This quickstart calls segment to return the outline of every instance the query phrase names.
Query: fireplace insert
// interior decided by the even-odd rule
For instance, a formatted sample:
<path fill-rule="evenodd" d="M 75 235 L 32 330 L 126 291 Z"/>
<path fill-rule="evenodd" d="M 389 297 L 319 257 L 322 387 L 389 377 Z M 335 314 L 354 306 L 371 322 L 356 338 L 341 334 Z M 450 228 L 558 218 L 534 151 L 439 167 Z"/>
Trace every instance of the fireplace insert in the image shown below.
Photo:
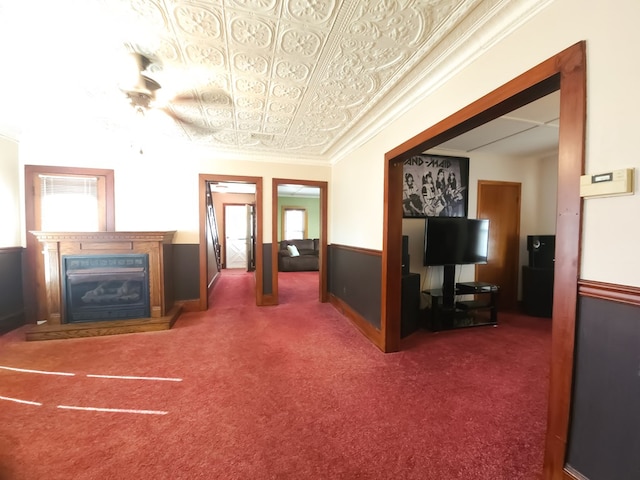
<path fill-rule="evenodd" d="M 62 256 L 62 283 L 65 317 L 67 323 L 99 321 L 150 317 L 148 254 L 115 254 L 113 255 L 76 255 Z"/>

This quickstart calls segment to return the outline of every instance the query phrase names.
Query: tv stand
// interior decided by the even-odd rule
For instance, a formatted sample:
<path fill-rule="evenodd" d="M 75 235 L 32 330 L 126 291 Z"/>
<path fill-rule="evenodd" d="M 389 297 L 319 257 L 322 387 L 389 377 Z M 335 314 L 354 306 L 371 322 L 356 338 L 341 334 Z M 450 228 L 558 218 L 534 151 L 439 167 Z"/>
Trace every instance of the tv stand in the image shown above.
<path fill-rule="evenodd" d="M 442 290 L 443 296 L 442 303 L 443 307 L 448 308 L 453 308 L 455 304 L 456 287 L 455 280 L 455 270 L 456 266 L 451 264 L 443 266 L 443 285 Z"/>
<path fill-rule="evenodd" d="M 431 307 L 428 311 L 427 324 L 430 330 L 437 331 L 476 326 L 497 325 L 497 306 L 496 302 L 499 286 L 482 282 L 463 282 L 454 284 L 454 300 L 452 305 L 447 303 L 447 297 L 441 288 L 422 291 L 431 297 Z M 475 295 L 475 300 L 456 300 L 461 295 Z"/>

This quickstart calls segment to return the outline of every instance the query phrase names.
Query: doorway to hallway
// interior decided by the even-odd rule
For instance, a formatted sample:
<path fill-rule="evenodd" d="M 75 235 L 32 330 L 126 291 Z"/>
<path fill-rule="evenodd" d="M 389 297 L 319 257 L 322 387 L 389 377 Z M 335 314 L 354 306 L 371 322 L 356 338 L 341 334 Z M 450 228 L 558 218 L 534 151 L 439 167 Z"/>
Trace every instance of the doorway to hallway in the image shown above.
<path fill-rule="evenodd" d="M 239 268 L 251 271 L 254 269 L 253 241 L 254 235 L 253 226 L 254 210 L 253 205 L 249 204 L 224 204 L 225 258 L 224 264 L 227 269 Z"/>
<path fill-rule="evenodd" d="M 208 310 L 210 295 L 223 269 L 229 268 L 228 261 L 235 268 L 256 272 L 251 275 L 254 284 L 256 305 L 264 305 L 262 222 L 262 177 L 252 177 L 206 174 L 199 174 L 200 214 L 200 310 Z M 207 223 L 214 216 L 207 213 L 217 210 L 215 217 L 222 220 L 216 228 L 208 228 Z M 242 210 L 241 216 L 232 210 L 226 213 L 226 206 L 240 206 Z M 239 220 L 230 222 L 231 235 L 226 232 L 227 218 L 242 218 Z M 216 268 L 215 255 L 220 251 L 221 269 Z M 215 238 L 220 238 L 219 246 L 213 245 Z M 231 246 L 227 245 L 227 236 L 231 237 Z M 213 231 L 219 234 L 212 235 Z"/>
<path fill-rule="evenodd" d="M 318 272 L 312 272 L 314 279 L 317 275 L 318 297 L 320 302 L 328 302 L 327 257 L 328 246 L 327 239 L 328 183 L 324 181 L 300 180 L 272 178 L 272 205 L 276 208 L 272 208 L 272 257 L 272 304 L 279 304 L 279 279 L 290 272 L 279 272 L 279 251 L 282 242 L 286 241 L 285 237 L 316 237 L 318 248 Z M 304 210 L 303 220 L 298 227 L 288 228 L 285 213 L 290 210 L 300 211 Z M 302 200 L 300 196 L 314 197 L 313 208 Z M 309 216 L 314 217 L 313 228 L 309 224 Z M 306 192 L 303 196 L 301 192 Z"/>

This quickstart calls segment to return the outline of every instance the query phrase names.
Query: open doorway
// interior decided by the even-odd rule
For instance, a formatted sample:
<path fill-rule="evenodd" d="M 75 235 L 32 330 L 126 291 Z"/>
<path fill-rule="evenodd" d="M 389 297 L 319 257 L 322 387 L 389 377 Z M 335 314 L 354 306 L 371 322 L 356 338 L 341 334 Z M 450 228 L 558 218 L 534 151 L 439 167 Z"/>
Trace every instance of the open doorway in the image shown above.
<path fill-rule="evenodd" d="M 224 215 L 224 226 L 223 224 L 224 238 L 223 248 L 224 254 L 224 261 L 223 265 L 225 269 L 243 269 L 247 271 L 253 271 L 255 268 L 255 234 L 254 230 L 255 214 L 255 197 L 252 203 L 225 203 L 219 199 L 217 202 L 214 194 L 213 204 L 222 204 Z M 231 193 L 224 193 L 227 197 L 230 195 L 234 196 L 237 194 Z"/>
<path fill-rule="evenodd" d="M 272 179 L 272 266 L 272 278 L 273 304 L 279 303 L 279 282 L 296 281 L 293 276 L 304 277 L 299 279 L 317 285 L 317 297 L 322 303 L 328 300 L 326 271 L 327 235 L 327 182 L 283 179 Z M 295 296 L 291 298 L 285 297 L 288 302 L 295 301 Z M 295 255 L 300 253 L 299 246 L 305 252 L 301 255 Z"/>
<path fill-rule="evenodd" d="M 254 272 L 254 281 L 256 304 L 262 306 L 264 297 L 262 275 L 263 268 L 262 257 L 262 177 L 251 177 L 201 174 L 199 178 L 200 210 L 200 310 L 208 309 L 208 297 L 221 273 L 228 268 L 235 268 Z"/>
<path fill-rule="evenodd" d="M 562 478 L 568 433 L 573 365 L 575 326 L 577 303 L 577 282 L 579 271 L 580 231 L 582 207 L 579 191 L 579 179 L 584 167 L 584 139 L 586 124 L 586 86 L 585 43 L 581 42 L 556 55 L 385 154 L 385 195 L 384 236 L 382 260 L 383 266 L 381 341 L 384 351 L 395 351 L 399 350 L 400 330 L 402 203 L 402 167 L 405 160 L 559 89 L 560 99 L 558 179 L 558 195 L 556 225 L 556 250 L 551 367 L 544 467 L 544 478 Z"/>

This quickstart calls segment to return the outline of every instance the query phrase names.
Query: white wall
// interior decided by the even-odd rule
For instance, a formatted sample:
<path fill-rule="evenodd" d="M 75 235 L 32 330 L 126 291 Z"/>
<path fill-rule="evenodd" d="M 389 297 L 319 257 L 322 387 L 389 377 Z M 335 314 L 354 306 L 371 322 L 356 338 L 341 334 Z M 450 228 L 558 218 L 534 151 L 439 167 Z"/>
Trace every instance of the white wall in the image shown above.
<path fill-rule="evenodd" d="M 640 3 L 636 0 L 616 0 L 609 2 L 577 0 L 556 0 L 527 23 L 494 46 L 444 85 L 387 126 L 382 134 L 376 136 L 338 162 L 333 173 L 332 211 L 341 210 L 331 217 L 332 242 L 375 249 L 382 249 L 383 213 L 381 206 L 383 191 L 384 154 L 410 138 L 520 74 L 581 40 L 587 41 L 587 103 L 586 172 L 591 173 L 626 167 L 639 167 L 640 161 L 633 153 L 636 149 L 636 114 L 640 109 L 640 92 L 636 85 L 640 72 L 640 62 L 630 61 L 631 46 L 640 44 L 640 29 L 636 26 L 640 13 Z M 630 221 L 640 209 L 640 196 L 634 196 L 585 200 L 584 213 L 581 277 L 586 279 L 640 286 L 640 256 L 628 254 L 640 238 L 640 222 Z"/>
<path fill-rule="evenodd" d="M 24 182 L 24 164 L 114 169 L 115 178 L 116 230 L 177 230 L 173 243 L 199 243 L 199 174 L 243 175 L 263 178 L 263 242 L 271 243 L 271 179 L 277 178 L 330 181 L 330 166 L 276 163 L 278 159 L 256 159 L 249 161 L 219 157 L 209 150 L 175 142 L 171 143 L 160 137 L 144 146 L 144 154 L 140 155 L 129 143 L 102 129 L 97 128 L 81 133 L 75 132 L 72 139 L 54 135 L 47 135 L 44 131 L 33 132 L 22 141 L 26 146 L 20 154 L 21 186 Z M 21 202 L 22 211 L 25 205 Z"/>
<path fill-rule="evenodd" d="M 20 203 L 19 174 L 18 143 L 0 136 L 0 247 L 13 247 L 21 245 L 21 226 Z"/>
<path fill-rule="evenodd" d="M 555 226 L 557 191 L 557 156 L 538 158 L 515 158 L 485 154 L 487 153 L 430 150 L 429 153 L 470 157 L 468 197 L 469 201 L 468 218 L 476 218 L 477 204 L 478 181 L 483 180 L 514 182 L 520 183 L 522 196 L 521 203 L 519 265 L 527 265 L 528 255 L 525 236 L 533 234 L 555 234 Z M 442 267 L 422 267 L 422 251 L 424 239 L 424 219 L 403 219 L 403 234 L 410 237 L 409 246 L 412 272 L 421 274 L 421 283 L 423 289 L 438 288 L 442 285 Z M 475 266 L 459 266 L 456 271 L 458 281 L 470 281 L 474 279 Z"/>

